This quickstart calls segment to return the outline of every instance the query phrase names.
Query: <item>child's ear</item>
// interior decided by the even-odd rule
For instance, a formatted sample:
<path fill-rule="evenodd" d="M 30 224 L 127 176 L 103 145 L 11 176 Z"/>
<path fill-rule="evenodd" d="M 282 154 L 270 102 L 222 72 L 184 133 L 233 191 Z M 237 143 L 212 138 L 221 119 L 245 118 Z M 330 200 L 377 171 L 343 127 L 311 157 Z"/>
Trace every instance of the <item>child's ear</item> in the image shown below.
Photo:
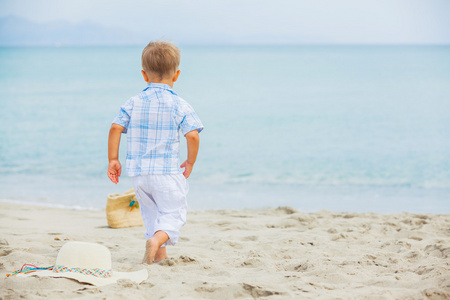
<path fill-rule="evenodd" d="M 149 81 L 148 76 L 144 70 L 141 70 L 141 72 L 146 83 L 147 82 L 148 84 Z"/>
<path fill-rule="evenodd" d="M 179 76 L 181 71 L 179 70 L 177 70 L 177 71 L 173 77 L 172 81 L 175 82 L 176 82 Z"/>

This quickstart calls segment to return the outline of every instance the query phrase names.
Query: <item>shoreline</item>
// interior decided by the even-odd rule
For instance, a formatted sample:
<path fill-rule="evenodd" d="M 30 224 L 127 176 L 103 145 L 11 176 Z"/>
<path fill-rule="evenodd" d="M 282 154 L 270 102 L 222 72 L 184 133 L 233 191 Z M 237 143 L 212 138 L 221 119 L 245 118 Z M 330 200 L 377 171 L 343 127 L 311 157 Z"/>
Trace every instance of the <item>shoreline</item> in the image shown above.
<path fill-rule="evenodd" d="M 225 188 L 216 186 L 213 190 L 203 190 L 198 187 L 192 189 L 188 198 L 188 210 L 194 212 L 225 210 L 255 210 L 275 208 L 281 206 L 289 206 L 302 212 L 315 213 L 325 210 L 339 212 L 393 214 L 400 213 L 423 214 L 450 214 L 447 198 L 432 196 L 425 194 L 413 197 L 409 194 L 390 194 L 382 195 L 351 193 L 314 192 L 310 190 L 297 190 L 294 196 L 294 192 L 283 194 L 277 189 L 258 190 L 254 188 L 246 190 L 233 191 L 231 185 Z M 81 200 L 78 206 L 70 203 L 76 203 L 76 199 L 65 199 L 61 200 L 40 198 L 4 197 L 0 199 L 0 203 L 16 205 L 36 206 L 41 207 L 74 210 L 101 211 L 105 209 L 107 196 L 111 192 L 98 197 L 94 197 L 90 203 Z M 118 193 L 124 193 L 123 188 Z"/>
<path fill-rule="evenodd" d="M 304 213 L 288 207 L 258 209 L 189 211 L 186 226 L 182 229 L 179 244 L 167 249 L 169 258 L 161 263 L 145 266 L 140 264 L 144 251 L 144 227 L 113 229 L 107 227 L 105 210 L 74 210 L 0 202 L 1 214 L 0 229 L 0 297 L 5 299 L 23 297 L 31 299 L 90 298 L 94 297 L 147 299 L 149 295 L 156 299 L 240 298 L 249 299 L 262 297 L 273 299 L 297 298 L 312 299 L 322 298 L 413 299 L 433 298 L 442 299 L 450 297 L 450 266 L 448 260 L 450 253 L 450 215 L 401 213 L 391 214 L 334 212 L 325 210 L 313 213 Z M 129 271 L 148 268 L 149 278 L 139 285 L 125 280 L 103 287 L 94 287 L 64 278 L 4 277 L 27 263 L 42 266 L 53 265 L 60 247 L 67 241 L 84 241 L 102 244 L 111 250 L 113 271 Z"/>

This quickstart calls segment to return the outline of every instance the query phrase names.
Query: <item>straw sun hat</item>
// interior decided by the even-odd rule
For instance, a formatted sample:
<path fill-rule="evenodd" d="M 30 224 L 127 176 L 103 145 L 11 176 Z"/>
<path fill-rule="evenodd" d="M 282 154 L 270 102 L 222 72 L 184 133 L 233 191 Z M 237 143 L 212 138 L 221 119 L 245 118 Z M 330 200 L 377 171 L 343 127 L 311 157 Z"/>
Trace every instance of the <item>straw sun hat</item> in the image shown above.
<path fill-rule="evenodd" d="M 61 277 L 74 279 L 80 282 L 87 283 L 98 286 L 101 286 L 113 283 L 120 279 L 129 279 L 139 284 L 148 278 L 148 271 L 145 269 L 133 272 L 122 272 L 112 271 L 111 262 L 111 254 L 108 248 L 99 244 L 83 242 L 68 242 L 62 246 L 57 256 L 56 262 L 51 270 L 43 270 L 23 275 L 25 276 L 54 277 Z"/>

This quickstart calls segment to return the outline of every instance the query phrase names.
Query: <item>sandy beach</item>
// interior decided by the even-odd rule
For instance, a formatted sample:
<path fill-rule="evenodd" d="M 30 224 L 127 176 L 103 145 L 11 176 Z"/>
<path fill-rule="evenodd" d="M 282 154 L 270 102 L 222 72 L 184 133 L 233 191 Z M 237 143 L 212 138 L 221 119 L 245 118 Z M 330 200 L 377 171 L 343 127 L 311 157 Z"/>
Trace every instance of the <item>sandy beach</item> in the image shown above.
<path fill-rule="evenodd" d="M 190 212 L 178 244 L 168 249 L 169 258 L 161 263 L 148 266 L 140 265 L 144 249 L 143 227 L 112 229 L 107 226 L 105 211 L 79 211 L 1 203 L 0 234 L 0 299 L 60 299 L 65 298 L 88 299 L 256 299 L 450 299 L 450 215 L 410 214 L 345 213 L 325 211 L 314 213 L 303 213 L 287 207 L 255 210 Z M 148 268 L 149 278 L 139 285 L 128 280 L 122 280 L 115 284 L 97 287 L 64 278 L 5 277 L 26 263 L 42 266 L 54 265 L 60 247 L 68 241 L 84 241 L 102 244 L 111 250 L 113 270 L 128 271 Z"/>

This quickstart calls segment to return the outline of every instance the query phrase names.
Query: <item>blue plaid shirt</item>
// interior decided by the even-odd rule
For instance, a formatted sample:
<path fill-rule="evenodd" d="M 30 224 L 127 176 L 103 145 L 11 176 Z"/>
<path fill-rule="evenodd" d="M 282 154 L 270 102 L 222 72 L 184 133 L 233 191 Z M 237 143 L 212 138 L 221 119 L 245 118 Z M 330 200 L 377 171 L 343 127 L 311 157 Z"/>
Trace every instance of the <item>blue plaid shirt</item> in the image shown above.
<path fill-rule="evenodd" d="M 153 174 L 178 174 L 182 172 L 179 166 L 179 159 L 180 131 L 184 134 L 194 130 L 203 131 L 203 125 L 193 109 L 186 101 L 181 98 L 166 84 L 150 83 L 142 92 L 128 100 L 121 108 L 119 115 L 112 122 L 125 127 L 123 133 L 127 133 L 127 147 L 126 169 L 129 176 L 135 176 Z"/>

